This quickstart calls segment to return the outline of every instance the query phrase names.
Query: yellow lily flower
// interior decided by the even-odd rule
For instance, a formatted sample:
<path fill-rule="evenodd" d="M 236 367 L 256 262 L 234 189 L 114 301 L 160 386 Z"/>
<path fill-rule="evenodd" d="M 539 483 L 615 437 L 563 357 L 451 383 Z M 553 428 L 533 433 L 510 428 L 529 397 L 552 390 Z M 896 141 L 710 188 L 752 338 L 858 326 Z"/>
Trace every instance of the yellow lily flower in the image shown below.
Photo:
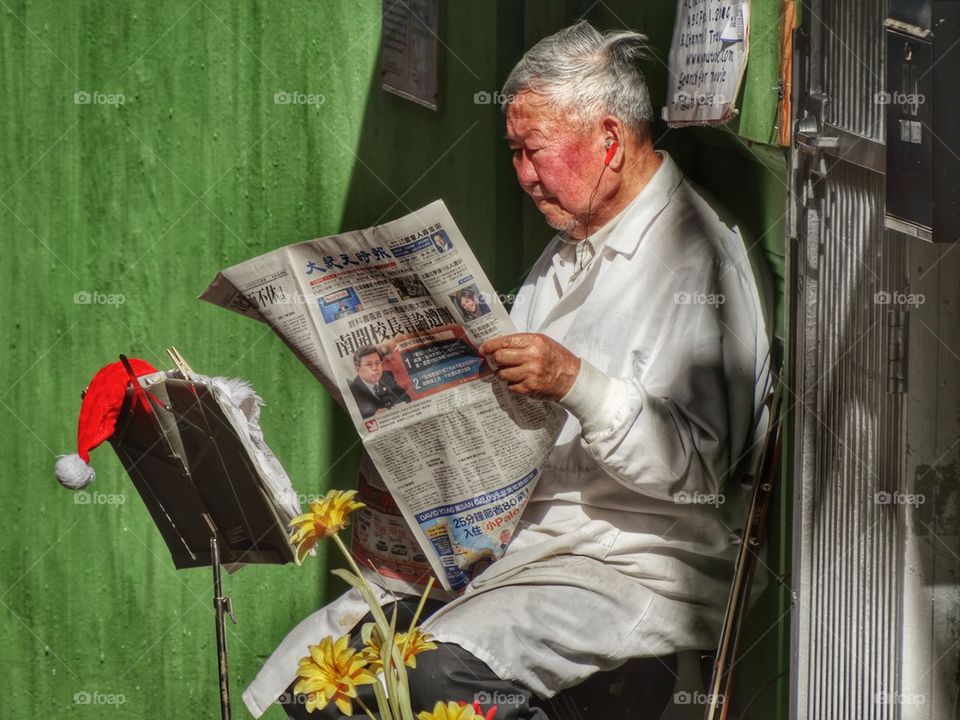
<path fill-rule="evenodd" d="M 310 655 L 300 659 L 297 673 L 298 681 L 294 688 L 294 694 L 307 694 L 306 711 L 311 712 L 322 709 L 330 702 L 334 702 L 342 714 L 349 716 L 353 714 L 352 699 L 357 698 L 357 687 L 377 682 L 375 674 L 369 670 L 362 655 L 349 647 L 349 635 L 345 635 L 335 642 L 330 636 L 323 638 L 319 644 L 308 646 Z"/>
<path fill-rule="evenodd" d="M 412 669 L 416 669 L 416 656 L 423 652 L 436 649 L 436 644 L 432 642 L 429 636 L 421 632 L 420 628 L 416 627 L 407 633 L 396 633 L 395 638 L 395 643 L 401 654 L 403 663 Z M 379 633 L 374 631 L 371 635 L 366 646 L 362 651 L 364 657 L 372 671 L 377 672 L 382 671 L 381 650 Z"/>
<path fill-rule="evenodd" d="M 427 634 L 422 633 L 420 629 L 415 627 L 409 633 L 402 633 L 398 635 L 398 647 L 400 648 L 404 664 L 413 669 L 416 669 L 416 656 L 423 652 L 436 649 L 436 645 Z"/>
<path fill-rule="evenodd" d="M 289 541 L 296 546 L 296 560 L 299 565 L 304 557 L 315 545 L 318 541 L 330 537 L 347 526 L 347 516 L 356 510 L 362 508 L 365 504 L 353 500 L 356 494 L 356 490 L 343 491 L 331 490 L 321 499 L 310 503 L 310 511 L 293 519 L 290 524 L 295 528 Z"/>
<path fill-rule="evenodd" d="M 476 712 L 474 706 L 452 702 L 447 703 L 437 702 L 432 712 L 423 711 L 418 714 L 417 720 L 484 720 L 484 716 Z M 489 713 L 491 719 L 494 713 Z"/>

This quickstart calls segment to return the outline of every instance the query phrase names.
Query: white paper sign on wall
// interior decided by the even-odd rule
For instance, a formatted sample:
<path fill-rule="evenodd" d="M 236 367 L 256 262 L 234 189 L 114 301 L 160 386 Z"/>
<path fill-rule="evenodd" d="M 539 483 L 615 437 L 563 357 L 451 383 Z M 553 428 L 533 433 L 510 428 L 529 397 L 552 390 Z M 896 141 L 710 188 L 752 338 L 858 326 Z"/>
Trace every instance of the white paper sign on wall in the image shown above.
<path fill-rule="evenodd" d="M 713 125 L 728 122 L 736 113 L 735 103 L 747 63 L 749 40 L 750 0 L 679 0 L 670 54 L 667 104 L 663 109 L 663 119 L 672 127 L 688 125 Z"/>
<path fill-rule="evenodd" d="M 383 0 L 381 39 L 381 76 L 383 89 L 434 110 L 438 109 L 438 84 L 439 0 Z"/>

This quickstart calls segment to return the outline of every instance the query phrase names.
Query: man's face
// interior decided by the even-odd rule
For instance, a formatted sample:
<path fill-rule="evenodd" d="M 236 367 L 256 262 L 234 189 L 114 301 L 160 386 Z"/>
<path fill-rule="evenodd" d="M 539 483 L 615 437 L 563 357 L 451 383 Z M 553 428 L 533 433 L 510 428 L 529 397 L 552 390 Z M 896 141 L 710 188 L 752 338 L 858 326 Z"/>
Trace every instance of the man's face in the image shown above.
<path fill-rule="evenodd" d="M 548 106 L 542 97 L 530 92 L 520 93 L 508 106 L 506 116 L 507 138 L 513 153 L 513 163 L 520 185 L 531 197 L 549 224 L 556 229 L 566 231 L 575 237 L 583 237 L 584 220 L 590 211 L 589 202 L 603 167 L 604 151 L 600 128 L 586 132 Z"/>
<path fill-rule="evenodd" d="M 360 358 L 360 364 L 357 370 L 359 377 L 365 382 L 372 385 L 380 381 L 383 373 L 383 363 L 381 357 L 376 353 L 371 353 Z"/>

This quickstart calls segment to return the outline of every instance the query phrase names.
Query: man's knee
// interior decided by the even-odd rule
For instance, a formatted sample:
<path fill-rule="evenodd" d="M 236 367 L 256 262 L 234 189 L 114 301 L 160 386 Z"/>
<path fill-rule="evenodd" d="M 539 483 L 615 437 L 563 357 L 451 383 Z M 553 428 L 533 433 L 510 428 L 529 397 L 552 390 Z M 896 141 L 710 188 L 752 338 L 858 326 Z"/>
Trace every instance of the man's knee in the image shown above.
<path fill-rule="evenodd" d="M 437 700 L 454 701 L 462 700 L 472 703 L 474 698 L 460 695 L 474 686 L 492 682 L 499 682 L 500 678 L 482 661 L 456 644 L 438 642 L 436 649 L 417 655 L 417 669 L 408 670 L 412 693 L 414 687 L 419 695 L 435 697 Z M 457 696 L 442 697 L 437 693 L 448 693 L 454 691 L 461 694 Z"/>
<path fill-rule="evenodd" d="M 497 720 L 546 720 L 546 715 L 532 705 L 536 700 L 531 692 L 514 682 L 500 678 L 486 663 L 458 645 L 450 643 L 437 643 L 437 649 L 417 655 L 417 668 L 408 672 L 412 705 L 415 711 L 432 710 L 437 702 L 464 702 L 468 704 L 479 703 L 484 713 L 493 705 L 498 704 Z"/>

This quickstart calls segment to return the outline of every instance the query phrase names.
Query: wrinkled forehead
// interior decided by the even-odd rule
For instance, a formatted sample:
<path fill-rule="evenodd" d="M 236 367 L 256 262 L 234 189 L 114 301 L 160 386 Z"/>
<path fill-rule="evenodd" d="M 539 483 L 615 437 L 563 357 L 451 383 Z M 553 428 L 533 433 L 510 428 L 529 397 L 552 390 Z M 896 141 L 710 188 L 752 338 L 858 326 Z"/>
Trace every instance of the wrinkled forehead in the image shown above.
<path fill-rule="evenodd" d="M 533 134 L 538 134 L 546 136 L 561 134 L 572 129 L 573 125 L 569 117 L 559 112 L 555 105 L 543 96 L 528 91 L 519 94 L 511 99 L 506 108 L 506 138 L 511 141 L 521 141 Z"/>

